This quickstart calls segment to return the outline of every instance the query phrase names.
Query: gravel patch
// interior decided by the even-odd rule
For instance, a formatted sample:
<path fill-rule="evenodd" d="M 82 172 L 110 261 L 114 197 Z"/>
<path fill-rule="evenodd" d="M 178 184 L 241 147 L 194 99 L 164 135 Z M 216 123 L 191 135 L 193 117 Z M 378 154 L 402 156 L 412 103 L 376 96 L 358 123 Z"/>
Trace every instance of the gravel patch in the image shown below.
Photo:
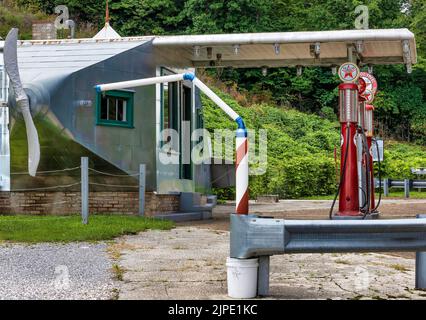
<path fill-rule="evenodd" d="M 111 267 L 112 263 L 106 251 L 107 243 L 72 243 L 68 244 L 39 244 L 33 245 L 11 244 L 0 244 L 0 300 L 63 300 L 86 299 L 92 300 L 105 299 L 113 299 L 115 294 L 115 282 L 112 277 Z"/>

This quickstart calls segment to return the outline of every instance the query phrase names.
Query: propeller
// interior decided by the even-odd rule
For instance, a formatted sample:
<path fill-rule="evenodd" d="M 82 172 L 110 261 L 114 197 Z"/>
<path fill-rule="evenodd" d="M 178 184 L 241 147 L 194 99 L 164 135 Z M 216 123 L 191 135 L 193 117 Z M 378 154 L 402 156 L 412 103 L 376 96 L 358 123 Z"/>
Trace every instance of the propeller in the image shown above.
<path fill-rule="evenodd" d="M 29 99 L 24 90 L 22 84 L 19 72 L 17 57 L 17 51 L 18 29 L 12 28 L 6 37 L 3 52 L 5 69 L 9 77 L 10 83 L 13 88 L 18 109 L 22 113 L 26 128 L 28 147 L 28 171 L 30 176 L 35 176 L 36 174 L 40 159 L 40 147 L 38 134 L 31 115 Z"/>

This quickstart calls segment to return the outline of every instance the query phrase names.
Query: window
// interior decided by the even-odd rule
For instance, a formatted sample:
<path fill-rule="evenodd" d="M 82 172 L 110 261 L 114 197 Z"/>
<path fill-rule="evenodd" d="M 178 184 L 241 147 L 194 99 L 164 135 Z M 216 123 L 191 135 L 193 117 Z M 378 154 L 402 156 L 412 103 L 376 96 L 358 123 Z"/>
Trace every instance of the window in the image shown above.
<path fill-rule="evenodd" d="M 133 128 L 133 114 L 134 92 L 128 91 L 109 91 L 105 93 L 98 93 L 97 98 L 97 125 L 116 126 L 122 127 Z"/>

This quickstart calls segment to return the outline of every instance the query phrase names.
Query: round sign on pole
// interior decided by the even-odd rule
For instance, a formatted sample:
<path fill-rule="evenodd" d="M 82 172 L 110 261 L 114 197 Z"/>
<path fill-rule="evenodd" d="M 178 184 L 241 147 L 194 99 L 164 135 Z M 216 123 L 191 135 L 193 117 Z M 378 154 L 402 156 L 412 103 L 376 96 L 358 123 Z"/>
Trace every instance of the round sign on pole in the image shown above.
<path fill-rule="evenodd" d="M 346 83 L 353 83 L 357 81 L 360 75 L 360 70 L 356 64 L 350 62 L 346 62 L 348 63 L 344 63 L 339 69 L 338 73 L 341 80 Z"/>
<path fill-rule="evenodd" d="M 366 101 L 369 105 L 370 104 L 374 101 L 375 95 L 371 90 L 367 89 L 366 89 L 362 95 L 363 99 L 364 97 Z"/>
<path fill-rule="evenodd" d="M 365 92 L 366 88 L 367 90 L 366 83 L 362 77 L 361 76 L 358 80 L 358 91 L 361 96 L 363 96 L 361 95 Z"/>
<path fill-rule="evenodd" d="M 360 79 L 361 79 L 365 82 L 366 88 L 366 89 L 371 91 L 374 94 L 376 94 L 378 89 L 378 84 L 376 79 L 374 76 L 367 72 L 361 72 L 360 75 Z"/>

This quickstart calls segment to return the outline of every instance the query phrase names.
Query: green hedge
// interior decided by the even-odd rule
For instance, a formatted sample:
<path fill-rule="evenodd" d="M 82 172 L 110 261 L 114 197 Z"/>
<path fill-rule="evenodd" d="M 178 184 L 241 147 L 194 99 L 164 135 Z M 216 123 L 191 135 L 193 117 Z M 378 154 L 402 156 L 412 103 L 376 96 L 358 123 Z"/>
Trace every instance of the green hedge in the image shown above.
<path fill-rule="evenodd" d="M 401 179 L 410 178 L 412 179 L 419 178 L 411 173 L 411 168 L 426 167 L 426 148 L 421 146 L 406 144 L 408 143 L 389 142 L 385 144 L 385 158 L 382 167 L 382 176 L 394 179 Z"/>
<path fill-rule="evenodd" d="M 253 199 L 260 194 L 279 194 L 281 198 L 297 198 L 311 196 L 331 195 L 336 191 L 336 165 L 334 157 L 334 149 L 340 150 L 340 126 L 338 122 L 328 120 L 331 115 L 326 115 L 322 118 L 316 115 L 302 113 L 291 109 L 286 109 L 264 104 L 242 107 L 227 95 L 217 92 L 223 99 L 243 117 L 249 129 L 266 129 L 268 133 L 268 166 L 266 174 L 259 176 L 250 176 L 250 194 Z M 385 146 L 385 160 L 382 164 L 382 176 L 396 179 L 405 178 L 414 178 L 410 171 L 412 167 L 426 167 L 426 149 L 420 146 L 394 142 L 387 142 Z M 211 132 L 215 129 L 226 129 L 235 130 L 236 126 L 215 104 L 206 97 L 202 97 L 204 119 L 206 128 Z M 235 193 L 234 188 L 214 189 L 220 199 L 234 199 Z"/>

